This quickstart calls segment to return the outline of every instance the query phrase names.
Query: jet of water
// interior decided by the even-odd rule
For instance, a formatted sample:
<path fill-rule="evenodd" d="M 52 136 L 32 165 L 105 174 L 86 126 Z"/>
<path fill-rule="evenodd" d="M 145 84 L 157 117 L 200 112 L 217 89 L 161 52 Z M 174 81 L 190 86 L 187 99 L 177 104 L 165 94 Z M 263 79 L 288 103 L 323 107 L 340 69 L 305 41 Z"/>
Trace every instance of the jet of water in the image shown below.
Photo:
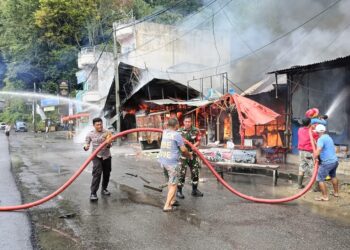
<path fill-rule="evenodd" d="M 82 128 L 76 128 L 76 135 L 74 137 L 74 142 L 77 143 L 84 143 L 85 141 L 85 139 L 87 135 L 90 131 L 94 129 L 95 128 L 91 125 L 89 125 L 85 127 L 81 129 Z"/>
<path fill-rule="evenodd" d="M 333 101 L 331 105 L 328 109 L 326 113 L 326 115 L 331 116 L 334 111 L 339 107 L 341 103 L 345 101 L 345 100 L 348 96 L 350 93 L 350 89 L 348 88 L 343 90 L 337 95 L 337 96 L 335 100 Z"/>
<path fill-rule="evenodd" d="M 36 106 L 36 111 L 40 116 L 42 120 L 45 120 L 46 118 L 46 116 L 44 112 L 38 104 Z"/>
<path fill-rule="evenodd" d="M 65 97 L 57 96 L 49 94 L 38 93 L 28 92 L 24 92 L 6 91 L 0 91 L 0 96 L 13 96 L 20 97 L 25 98 L 23 97 L 34 99 L 41 99 L 45 98 L 50 99 L 55 99 L 61 101 L 59 102 L 68 103 L 72 103 L 84 106 L 92 110 L 97 111 L 101 111 L 101 107 L 95 104 L 85 102 Z"/>

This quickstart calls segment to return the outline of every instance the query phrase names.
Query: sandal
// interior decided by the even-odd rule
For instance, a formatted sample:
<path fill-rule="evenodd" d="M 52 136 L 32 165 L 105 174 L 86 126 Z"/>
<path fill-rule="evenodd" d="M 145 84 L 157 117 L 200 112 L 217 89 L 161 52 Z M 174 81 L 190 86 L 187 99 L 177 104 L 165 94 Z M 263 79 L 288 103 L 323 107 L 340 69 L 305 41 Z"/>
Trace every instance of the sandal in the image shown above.
<path fill-rule="evenodd" d="M 163 212 L 171 212 L 176 211 L 176 207 L 172 207 L 168 209 L 163 209 Z"/>
<path fill-rule="evenodd" d="M 329 194 L 337 198 L 340 197 L 339 194 L 330 193 L 332 194 Z"/>
<path fill-rule="evenodd" d="M 329 201 L 329 198 L 320 197 L 316 197 L 315 200 L 316 201 Z"/>

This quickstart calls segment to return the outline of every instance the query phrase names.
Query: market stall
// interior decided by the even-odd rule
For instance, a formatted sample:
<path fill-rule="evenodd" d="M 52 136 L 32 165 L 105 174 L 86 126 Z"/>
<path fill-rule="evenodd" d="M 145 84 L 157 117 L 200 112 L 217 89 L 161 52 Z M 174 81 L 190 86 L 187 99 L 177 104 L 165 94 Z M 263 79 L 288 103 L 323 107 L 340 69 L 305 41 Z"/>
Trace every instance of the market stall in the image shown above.
<path fill-rule="evenodd" d="M 281 146 L 281 139 L 278 134 L 274 136 L 278 139 L 271 139 L 276 132 L 285 128 L 282 120 L 278 120 L 280 115 L 268 108 L 248 98 L 235 94 L 227 94 L 215 100 L 201 100 L 181 101 L 173 99 L 165 99 L 148 101 L 150 106 L 157 105 L 163 112 L 157 120 L 157 124 L 151 124 L 158 128 L 164 128 L 171 112 L 175 113 L 177 118 L 181 121 L 181 116 L 190 115 L 193 117 L 194 124 L 202 133 L 203 140 L 201 144 L 204 149 L 203 153 L 207 154 L 211 160 L 216 159 L 216 161 L 230 161 L 250 163 L 255 163 L 257 160 L 257 149 L 271 149 L 275 147 Z M 145 122 L 138 121 L 138 128 Z M 151 117 L 152 112 L 148 113 Z"/>

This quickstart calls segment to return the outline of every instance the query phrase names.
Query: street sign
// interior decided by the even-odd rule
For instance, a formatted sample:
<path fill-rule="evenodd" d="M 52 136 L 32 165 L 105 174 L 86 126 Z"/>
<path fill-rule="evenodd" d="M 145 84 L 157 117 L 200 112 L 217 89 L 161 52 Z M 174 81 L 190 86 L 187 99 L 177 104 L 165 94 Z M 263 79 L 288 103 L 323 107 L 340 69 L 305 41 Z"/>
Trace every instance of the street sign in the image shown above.
<path fill-rule="evenodd" d="M 56 106 L 60 105 L 59 104 L 59 99 L 57 98 L 58 99 L 54 98 L 56 99 L 42 99 L 41 102 L 41 107 Z"/>
<path fill-rule="evenodd" d="M 69 94 L 69 86 L 67 81 L 62 81 L 59 85 L 59 91 L 61 96 L 68 96 Z"/>
<path fill-rule="evenodd" d="M 50 106 L 48 107 L 44 107 L 44 111 L 46 112 L 47 111 L 54 111 L 55 109 L 55 107 L 54 106 Z"/>

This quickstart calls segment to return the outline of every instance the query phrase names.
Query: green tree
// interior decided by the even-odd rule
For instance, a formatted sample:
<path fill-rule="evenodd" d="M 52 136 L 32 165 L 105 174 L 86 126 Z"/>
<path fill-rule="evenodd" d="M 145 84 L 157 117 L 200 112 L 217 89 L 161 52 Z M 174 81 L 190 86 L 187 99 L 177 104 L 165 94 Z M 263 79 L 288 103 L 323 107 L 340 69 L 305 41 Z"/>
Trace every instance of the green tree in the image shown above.
<path fill-rule="evenodd" d="M 180 4 L 175 6 L 175 8 L 170 10 L 169 12 L 171 12 L 181 14 L 181 16 L 184 16 L 197 10 L 202 6 L 203 6 L 202 0 L 187 0 L 179 3 L 179 0 L 149 0 L 145 2 L 148 2 L 152 6 L 156 8 L 165 8 L 165 7 L 174 5 L 178 3 Z"/>
<path fill-rule="evenodd" d="M 133 16 L 137 19 L 139 19 L 152 13 L 152 9 L 151 5 L 146 2 L 142 0 L 134 0 L 133 2 L 133 6 L 132 10 L 133 12 Z"/>
<path fill-rule="evenodd" d="M 77 56 L 81 47 L 88 45 L 93 46 L 97 44 L 111 42 L 109 38 L 112 31 L 112 23 L 121 19 L 129 18 L 133 15 L 140 18 L 151 13 L 154 7 L 142 0 L 126 0 L 122 1 L 100 0 L 0 0 L 0 53 L 6 65 L 6 73 L 2 75 L 6 90 L 32 90 L 34 81 L 42 91 L 55 94 L 57 90 L 57 84 L 62 80 L 68 80 L 75 87 L 77 64 Z M 28 109 L 25 103 L 9 101 L 1 116 L 3 120 L 13 122 L 18 119 L 29 119 Z"/>
<path fill-rule="evenodd" d="M 15 80 L 11 81 L 7 78 L 4 80 L 5 84 L 5 88 L 4 86 L 3 90 L 8 91 L 16 91 L 23 90 L 25 88 L 25 84 L 21 81 L 19 80 Z"/>
<path fill-rule="evenodd" d="M 38 42 L 38 38 L 40 34 L 33 21 L 34 16 L 34 12 L 38 7 L 38 0 L 1 0 L 0 17 L 0 46 L 2 55 L 7 66 L 7 70 L 5 76 L 5 83 L 8 84 L 12 82 L 20 81 L 24 83 L 23 89 L 32 88 L 33 82 L 42 80 L 41 66 L 42 54 L 46 52 L 41 43 Z"/>
<path fill-rule="evenodd" d="M 181 2 L 178 1 L 180 0 L 149 0 L 145 2 L 148 2 L 153 8 L 157 9 L 166 8 L 170 6 L 174 6 L 175 7 L 171 9 L 157 17 L 152 21 L 164 24 L 174 24 L 182 19 L 189 14 L 197 10 L 202 6 L 203 6 L 202 1 L 203 0 L 188 0 Z"/>
<path fill-rule="evenodd" d="M 0 113 L 0 120 L 5 122 L 8 123 L 13 124 L 18 120 L 29 122 L 31 118 L 31 108 L 29 104 L 25 100 L 16 98 L 7 98 L 5 107 L 2 113 Z"/>
<path fill-rule="evenodd" d="M 37 43 L 38 32 L 33 21 L 33 16 L 35 11 L 38 7 L 38 0 L 2 0 L 0 7 L 0 47 L 6 60 L 13 61 L 20 58 L 34 58 L 37 47 L 33 49 L 33 45 Z"/>
<path fill-rule="evenodd" d="M 41 91 L 45 93 L 53 94 L 57 94 L 58 88 L 58 83 L 51 81 L 47 81 L 46 83 L 41 86 Z"/>
<path fill-rule="evenodd" d="M 34 81 L 43 90 L 53 93 L 52 83 L 59 83 L 62 79 L 67 80 L 75 86 L 77 66 L 77 55 L 82 46 L 92 46 L 103 43 L 111 43 L 112 22 L 129 18 L 133 16 L 138 19 L 150 14 L 155 11 L 178 2 L 174 0 L 167 1 L 163 0 L 148 1 L 144 0 L 125 0 L 121 1 L 101 0 L 0 0 L 0 52 L 7 66 L 4 82 L 11 87 L 21 81 L 24 90 L 32 90 Z M 179 20 L 187 13 L 197 9 L 200 5 L 200 0 L 189 0 L 182 3 L 178 7 L 173 9 L 153 20 L 162 23 L 170 24 Z"/>
<path fill-rule="evenodd" d="M 83 29 L 88 19 L 98 19 L 97 6 L 96 1 L 92 0 L 39 0 L 39 8 L 34 13 L 34 17 L 35 23 L 44 34 L 40 38 L 51 47 L 63 47 L 68 44 L 71 45 L 75 45 L 79 47 L 84 36 L 84 31 Z"/>

